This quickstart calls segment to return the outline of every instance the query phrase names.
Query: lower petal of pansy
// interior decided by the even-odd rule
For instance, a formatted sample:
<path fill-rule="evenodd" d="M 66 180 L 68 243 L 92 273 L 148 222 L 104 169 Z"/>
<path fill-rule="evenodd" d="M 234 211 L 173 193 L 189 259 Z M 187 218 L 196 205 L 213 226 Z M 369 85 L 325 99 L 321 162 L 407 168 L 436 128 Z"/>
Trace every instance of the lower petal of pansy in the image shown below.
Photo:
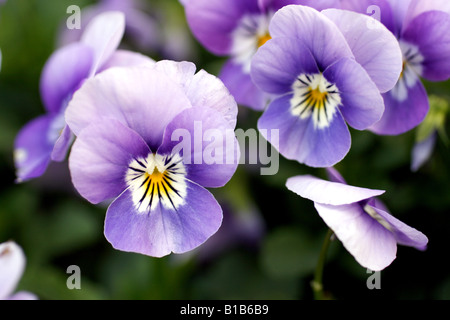
<path fill-rule="evenodd" d="M 184 204 L 171 208 L 166 206 L 161 202 L 151 210 L 143 212 L 136 208 L 131 189 L 126 190 L 121 196 L 114 201 L 108 209 L 105 222 L 105 236 L 115 249 L 130 252 L 134 252 L 156 257 L 161 257 L 173 253 L 182 253 L 192 250 L 203 243 L 219 229 L 222 221 L 222 210 L 212 195 L 205 189 L 196 184 L 186 180 L 187 191 Z"/>
<path fill-rule="evenodd" d="M 356 204 L 337 206 L 333 206 L 315 203 L 315 207 L 323 220 L 334 233 L 344 246 L 354 257 L 360 265 L 373 271 L 380 271 L 390 265 L 396 257 L 397 247 L 397 243 L 394 235 L 378 222 L 369 215 L 363 211 L 360 205 Z"/>
<path fill-rule="evenodd" d="M 395 135 L 402 134 L 418 126 L 425 118 L 429 109 L 429 102 L 427 93 L 424 86 L 416 75 L 406 69 L 406 72 L 394 89 L 387 93 L 383 94 L 385 105 L 385 111 L 381 120 L 371 127 L 370 130 L 381 135 Z"/>
<path fill-rule="evenodd" d="M 346 124 L 336 105 L 330 104 L 328 109 L 323 103 L 319 105 L 313 96 L 310 102 L 299 103 L 295 95 L 285 95 L 273 101 L 258 122 L 258 128 L 263 136 L 285 157 L 289 159 L 298 161 L 312 167 L 329 167 L 334 165 L 343 159 L 350 149 L 351 141 L 350 133 Z M 279 141 L 273 141 L 266 135 L 272 130 L 278 130 L 279 134 Z"/>

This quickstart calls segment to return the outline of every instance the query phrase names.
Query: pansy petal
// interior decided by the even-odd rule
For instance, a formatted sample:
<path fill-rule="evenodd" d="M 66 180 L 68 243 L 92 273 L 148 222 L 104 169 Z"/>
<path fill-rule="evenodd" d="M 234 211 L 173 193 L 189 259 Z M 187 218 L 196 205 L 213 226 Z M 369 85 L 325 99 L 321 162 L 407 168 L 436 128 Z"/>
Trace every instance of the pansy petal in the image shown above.
<path fill-rule="evenodd" d="M 380 92 L 386 92 L 392 89 L 397 82 L 401 73 L 403 63 L 401 50 L 398 42 L 394 35 L 380 22 L 366 15 L 344 10 L 334 9 L 328 9 L 321 12 L 335 23 L 346 39 L 354 55 L 356 60 L 367 72 L 378 88 Z"/>
<path fill-rule="evenodd" d="M 292 91 L 292 87 L 297 77 L 303 74 L 316 74 L 320 72 L 313 56 L 308 48 L 302 44 L 289 38 L 284 37 L 270 40 L 256 52 L 253 58 L 251 68 L 251 76 L 253 81 L 259 88 L 268 93 L 275 94 L 284 94 Z"/>
<path fill-rule="evenodd" d="M 373 271 L 381 271 L 391 264 L 396 257 L 397 247 L 397 243 L 392 233 L 363 211 L 359 204 L 352 204 L 339 206 L 335 206 L 315 203 L 315 207 L 323 220 L 334 233 L 344 246 L 360 265 Z"/>
<path fill-rule="evenodd" d="M 424 60 L 421 65 L 420 75 L 426 79 L 432 81 L 443 81 L 450 78 L 450 59 L 447 58 L 450 56 L 450 34 L 448 31 L 450 28 L 450 14 L 439 11 L 430 11 L 417 16 L 406 29 L 403 34 L 403 40 L 418 47 L 418 49 Z"/>
<path fill-rule="evenodd" d="M 412 153 L 412 157 L 411 170 L 414 172 L 418 171 L 430 158 L 434 150 L 437 140 L 437 133 L 433 132 L 429 137 L 422 141 L 416 143 L 413 148 Z"/>
<path fill-rule="evenodd" d="M 152 149 L 156 150 L 162 140 L 165 127 L 178 113 L 192 106 L 183 89 L 165 75 L 151 67 L 141 67 L 117 68 L 112 68 L 105 71 L 93 78 L 86 81 L 82 88 L 78 90 L 69 104 L 66 114 L 66 120 L 75 135 L 79 134 L 81 130 L 87 126 L 93 121 L 104 118 L 112 118 L 118 120 L 140 134 Z"/>
<path fill-rule="evenodd" d="M 262 111 L 266 107 L 266 103 L 268 99 L 267 95 L 254 84 L 249 73 L 243 72 L 242 66 L 234 63 L 231 59 L 225 63 L 220 72 L 219 77 L 234 97 L 239 105 L 245 106 L 257 111 Z"/>
<path fill-rule="evenodd" d="M 272 38 L 282 37 L 297 38 L 291 42 L 295 43 L 300 42 L 308 48 L 316 59 L 319 68 L 322 72 L 328 66 L 342 58 L 350 58 L 354 57 L 343 35 L 332 21 L 323 14 L 312 8 L 304 6 L 294 5 L 288 5 L 278 11 L 273 17 L 269 28 Z"/>
<path fill-rule="evenodd" d="M 158 154 L 168 154 L 183 152 L 183 162 L 186 166 L 188 171 L 187 178 L 205 187 L 222 187 L 230 180 L 236 170 L 240 157 L 240 148 L 234 132 L 234 128 L 230 126 L 216 110 L 207 108 L 194 107 L 184 111 L 174 118 L 172 122 L 166 128 L 162 145 L 158 150 Z"/>
<path fill-rule="evenodd" d="M 107 61 L 118 47 L 125 31 L 125 15 L 119 11 L 111 11 L 102 13 L 92 19 L 86 27 L 81 38 L 81 42 L 92 48 L 94 53 L 94 61 L 92 66 L 90 75 L 94 75 L 96 73 L 103 63 Z"/>
<path fill-rule="evenodd" d="M 383 99 L 379 91 L 364 69 L 358 63 L 351 59 L 342 59 L 325 70 L 324 75 L 327 80 L 337 86 L 342 102 L 340 109 L 347 123 L 352 127 L 358 130 L 364 130 L 380 120 L 384 111 L 384 104 Z"/>
<path fill-rule="evenodd" d="M 81 85 L 83 80 L 87 78 L 91 69 L 93 61 L 93 54 L 92 49 L 85 45 L 80 43 L 75 43 L 62 48 L 53 53 L 46 63 L 43 69 L 40 81 L 40 92 L 43 103 L 47 111 L 53 113 L 58 113 L 65 107 L 65 103 L 70 99 L 74 91 Z"/>
<path fill-rule="evenodd" d="M 126 50 L 116 50 L 112 55 L 101 67 L 98 71 L 98 73 L 110 68 L 115 67 L 121 67 L 142 66 L 153 66 L 155 63 L 155 61 L 147 56 L 140 53 Z"/>
<path fill-rule="evenodd" d="M 24 254 L 22 248 L 12 241 L 8 241 L 0 244 L 0 300 L 6 299 L 10 297 L 14 291 L 21 278 L 25 268 L 26 259 Z"/>
<path fill-rule="evenodd" d="M 147 156 L 151 152 L 147 145 L 137 133 L 123 125 L 119 121 L 112 119 L 96 122 L 84 129 L 77 138 L 72 148 L 69 160 L 69 166 L 73 184 L 80 194 L 89 201 L 93 203 L 98 203 L 116 197 L 127 188 L 125 177 L 129 165 L 133 159 Z"/>
<path fill-rule="evenodd" d="M 428 96 L 424 86 L 416 75 L 412 75 L 415 82 L 413 86 L 410 87 L 402 81 L 392 90 L 390 92 L 383 94 L 385 105 L 385 112 L 381 120 L 372 126 L 370 130 L 380 135 L 395 135 L 402 134 L 414 128 L 424 120 L 429 110 L 429 105 Z"/>
<path fill-rule="evenodd" d="M 210 51 L 218 55 L 224 55 L 229 54 L 231 49 L 233 40 L 232 38 L 233 32 L 237 26 L 242 16 L 246 14 L 259 13 L 257 1 L 250 1 L 234 0 L 230 1 L 216 0 L 197 0 L 186 3 L 185 6 L 187 21 L 193 34 L 200 42 L 204 46 Z"/>
<path fill-rule="evenodd" d="M 411 26 L 412 22 L 418 16 L 425 12 L 438 10 L 443 12 L 450 13 L 450 2 L 446 0 L 429 0 L 425 1 L 421 0 L 409 0 L 410 4 L 406 6 L 404 5 L 407 9 L 406 14 L 404 19 L 404 23 L 405 27 Z"/>
<path fill-rule="evenodd" d="M 351 141 L 350 133 L 346 124 L 340 113 L 336 112 L 333 118 L 326 128 L 316 128 L 312 118 L 301 119 L 300 117 L 292 114 L 291 109 L 291 101 L 292 95 L 285 95 L 275 100 L 271 103 L 258 122 L 258 128 L 263 136 L 287 159 L 294 160 L 312 167 L 329 167 L 334 165 L 343 159 L 350 149 Z M 279 143 L 267 135 L 273 130 L 278 130 L 279 134 Z"/>
<path fill-rule="evenodd" d="M 210 192 L 194 183 L 187 181 L 187 189 L 186 202 L 175 211 L 160 205 L 148 213 L 140 213 L 135 210 L 130 191 L 126 191 L 109 206 L 105 222 L 105 236 L 115 249 L 128 252 L 134 252 L 155 257 L 161 257 L 172 253 L 184 253 L 197 247 L 203 243 L 219 229 L 222 221 L 222 210 Z"/>
<path fill-rule="evenodd" d="M 67 125 L 65 125 L 62 131 L 60 136 L 57 140 L 55 144 L 51 155 L 51 159 L 54 161 L 58 162 L 62 162 L 65 158 L 72 142 L 74 137 L 70 129 Z"/>
<path fill-rule="evenodd" d="M 343 205 L 355 203 L 383 194 L 386 191 L 369 189 L 351 186 L 346 184 L 335 182 L 326 181 L 309 175 L 305 175 L 294 177 L 288 179 L 286 185 L 288 189 L 302 197 L 318 203 L 330 205 Z"/>
<path fill-rule="evenodd" d="M 41 116 L 31 121 L 24 126 L 18 134 L 15 141 L 14 150 L 14 158 L 16 169 L 17 181 L 21 182 L 41 176 L 44 173 L 48 166 L 54 145 L 54 141 L 50 141 L 48 133 L 56 116 L 48 115 L 44 116 Z"/>
<path fill-rule="evenodd" d="M 38 300 L 38 297 L 34 294 L 30 292 L 24 291 L 20 291 L 10 296 L 8 300 Z"/>
<path fill-rule="evenodd" d="M 428 242 L 428 238 L 421 232 L 407 225 L 401 221 L 391 215 L 382 209 L 375 206 L 368 205 L 369 207 L 376 211 L 377 214 L 386 222 L 387 222 L 388 230 L 393 233 L 397 242 L 402 245 L 412 247 L 422 251 L 426 250 Z"/>

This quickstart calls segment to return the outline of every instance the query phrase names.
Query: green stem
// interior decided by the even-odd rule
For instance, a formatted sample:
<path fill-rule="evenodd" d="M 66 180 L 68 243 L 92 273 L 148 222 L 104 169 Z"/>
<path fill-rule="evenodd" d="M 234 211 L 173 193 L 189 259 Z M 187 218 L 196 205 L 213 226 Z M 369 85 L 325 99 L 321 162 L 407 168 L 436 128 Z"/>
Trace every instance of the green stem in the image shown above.
<path fill-rule="evenodd" d="M 324 300 L 323 283 L 323 273 L 326 257 L 331 241 L 333 234 L 333 230 L 329 229 L 324 240 L 320 254 L 317 266 L 316 267 L 314 279 L 311 284 L 313 291 L 315 300 Z"/>

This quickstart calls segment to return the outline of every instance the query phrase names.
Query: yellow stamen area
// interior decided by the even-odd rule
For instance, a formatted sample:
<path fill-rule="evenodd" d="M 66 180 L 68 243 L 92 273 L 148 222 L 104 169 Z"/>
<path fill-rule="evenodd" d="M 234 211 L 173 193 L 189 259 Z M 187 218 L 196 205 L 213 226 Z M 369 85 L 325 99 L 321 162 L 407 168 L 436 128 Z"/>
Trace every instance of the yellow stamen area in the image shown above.
<path fill-rule="evenodd" d="M 264 34 L 265 35 L 259 37 L 258 40 L 258 44 L 257 42 L 258 48 L 265 44 L 265 43 L 271 39 L 272 39 L 272 38 L 269 33 L 268 33 Z"/>

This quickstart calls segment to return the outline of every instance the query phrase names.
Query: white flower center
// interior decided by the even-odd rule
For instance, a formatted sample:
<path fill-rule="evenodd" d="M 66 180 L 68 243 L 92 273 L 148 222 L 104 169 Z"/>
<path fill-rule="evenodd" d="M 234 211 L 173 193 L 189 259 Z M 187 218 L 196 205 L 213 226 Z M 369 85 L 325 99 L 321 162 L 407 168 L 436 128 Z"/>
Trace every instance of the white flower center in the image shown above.
<path fill-rule="evenodd" d="M 184 204 L 187 191 L 187 185 L 185 180 L 186 174 L 186 169 L 179 154 L 162 156 L 158 154 L 149 154 L 147 158 L 133 159 L 129 165 L 126 175 L 126 181 L 131 190 L 133 202 L 137 210 L 142 214 L 154 209 L 160 203 L 166 208 L 175 209 Z"/>
<path fill-rule="evenodd" d="M 243 16 L 238 26 L 234 31 L 232 36 L 233 40 L 231 54 L 235 63 L 243 66 L 243 72 L 250 73 L 251 59 L 258 49 L 262 45 L 271 38 L 269 32 L 269 24 L 274 12 L 270 12 L 266 14 L 252 14 Z"/>
<path fill-rule="evenodd" d="M 333 84 L 327 81 L 323 74 L 315 74 L 311 75 L 303 74 L 297 78 L 292 87 L 294 95 L 290 102 L 291 106 L 291 113 L 295 116 L 305 119 L 312 117 L 314 122 L 315 128 L 323 129 L 329 127 L 338 107 L 341 103 L 341 99 L 338 88 Z"/>

